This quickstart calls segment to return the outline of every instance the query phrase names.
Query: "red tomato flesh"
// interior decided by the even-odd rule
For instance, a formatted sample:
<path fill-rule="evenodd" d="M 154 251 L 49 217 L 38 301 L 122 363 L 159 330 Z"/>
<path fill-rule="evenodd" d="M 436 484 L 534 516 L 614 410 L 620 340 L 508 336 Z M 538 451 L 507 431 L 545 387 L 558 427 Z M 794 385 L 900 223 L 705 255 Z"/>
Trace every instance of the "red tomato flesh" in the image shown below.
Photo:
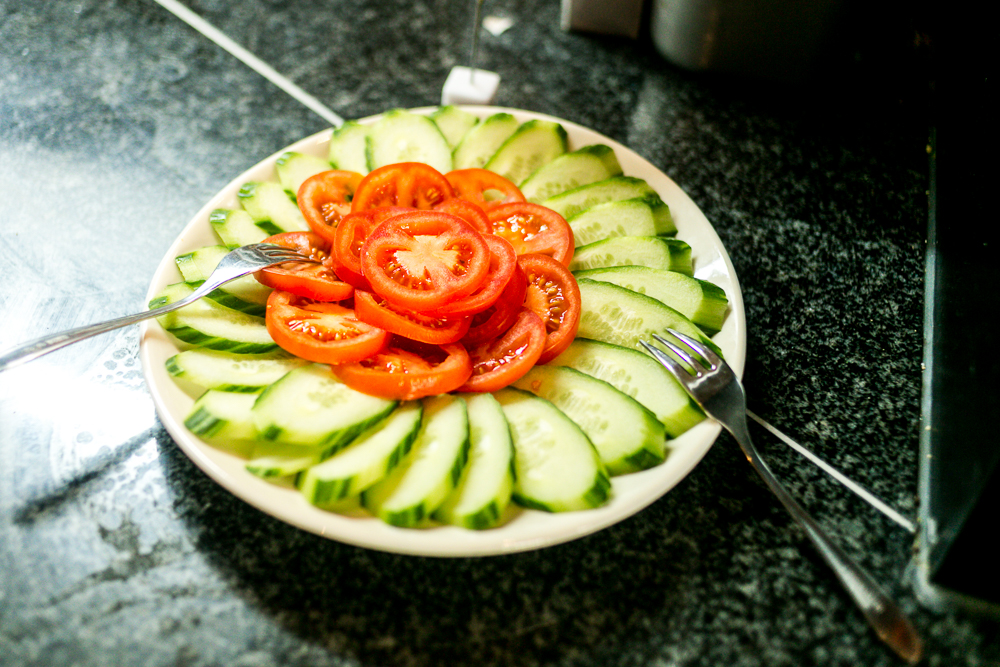
<path fill-rule="evenodd" d="M 295 196 L 300 210 L 313 232 L 320 235 L 330 243 L 334 242 L 336 228 L 341 218 L 349 213 L 354 194 L 363 177 L 360 173 L 338 170 L 330 170 L 314 175 L 303 182 Z"/>
<path fill-rule="evenodd" d="M 353 310 L 332 302 L 319 302 L 299 297 L 288 292 L 276 290 L 270 294 L 266 308 L 266 327 L 273 340 L 285 350 L 301 358 L 320 363 L 337 364 L 356 362 L 370 357 L 385 347 L 390 337 L 389 333 L 358 320 Z"/>
<path fill-rule="evenodd" d="M 288 262 L 263 269 L 255 274 L 259 283 L 272 288 L 290 292 L 299 296 L 320 301 L 339 301 L 350 297 L 354 288 L 349 284 L 340 280 L 330 264 L 330 245 L 325 239 L 316 234 L 308 232 L 287 232 L 268 237 L 264 242 L 278 245 L 295 250 L 322 263 Z"/>
<path fill-rule="evenodd" d="M 572 229 L 563 217 L 551 209 L 537 204 L 523 202 L 506 204 L 490 209 L 487 213 L 491 223 L 493 233 L 510 241 L 519 255 L 535 253 L 551 256 L 564 265 L 568 266 L 574 254 L 574 239 Z"/>
<path fill-rule="evenodd" d="M 461 344 L 430 345 L 395 337 L 385 350 L 356 363 L 332 367 L 333 373 L 343 382 L 350 387 L 367 394 L 394 400 L 413 400 L 424 397 L 454 391 L 468 379 L 472 371 L 469 355 Z"/>
<path fill-rule="evenodd" d="M 571 344 L 578 330 L 581 310 L 581 298 L 579 288 L 573 275 L 565 266 L 547 255 L 530 254 L 519 257 L 518 264 L 527 276 L 528 284 L 524 305 L 538 315 L 544 323 L 546 331 L 545 349 L 537 363 L 545 363 L 555 358 Z"/>

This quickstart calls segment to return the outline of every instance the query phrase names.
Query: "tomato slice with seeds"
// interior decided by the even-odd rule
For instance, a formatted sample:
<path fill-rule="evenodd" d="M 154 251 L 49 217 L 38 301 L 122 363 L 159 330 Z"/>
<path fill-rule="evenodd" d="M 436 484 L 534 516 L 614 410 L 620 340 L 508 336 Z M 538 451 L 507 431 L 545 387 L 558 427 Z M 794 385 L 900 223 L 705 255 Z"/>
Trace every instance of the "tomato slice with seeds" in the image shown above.
<path fill-rule="evenodd" d="M 526 201 L 524 196 L 516 184 L 504 177 L 486 169 L 476 168 L 449 171 L 445 176 L 452 187 L 456 196 L 476 204 L 484 209 L 488 210 L 503 204 Z"/>
<path fill-rule="evenodd" d="M 400 337 L 394 337 L 387 348 L 367 359 L 355 363 L 331 367 L 334 375 L 349 387 L 366 394 L 393 400 L 411 400 L 453 391 L 462 385 L 472 373 L 471 359 L 463 345 L 456 343 L 439 346 L 413 341 Z"/>
<path fill-rule="evenodd" d="M 357 289 L 354 295 L 355 311 L 359 320 L 398 335 L 421 342 L 433 344 L 444 344 L 456 342 L 463 338 L 470 325 L 470 318 L 465 316 L 438 317 L 417 313 L 394 307 L 384 299 L 373 293 Z"/>
<path fill-rule="evenodd" d="M 395 206 L 410 207 L 425 210 L 430 209 L 453 196 L 453 190 L 445 176 L 429 165 L 416 162 L 403 162 L 384 166 L 374 170 L 364 177 L 358 186 L 351 204 L 352 213 L 387 206 Z"/>
<path fill-rule="evenodd" d="M 339 301 L 349 297 L 354 290 L 353 286 L 340 280 L 329 262 L 330 256 L 330 245 L 322 236 L 309 232 L 285 232 L 268 238 L 263 241 L 295 250 L 323 263 L 288 262 L 263 269 L 255 274 L 259 283 L 272 288 L 290 292 L 299 296 L 320 301 Z"/>
<path fill-rule="evenodd" d="M 470 326 L 466 334 L 460 341 L 468 347 L 476 345 L 498 338 L 514 324 L 520 312 L 524 302 L 527 288 L 527 279 L 520 267 L 516 267 L 514 272 L 501 295 L 494 304 L 471 317 Z"/>
<path fill-rule="evenodd" d="M 474 292 L 486 278 L 492 255 L 482 235 L 461 218 L 439 211 L 411 211 L 388 219 L 371 232 L 360 251 L 362 274 L 375 292 L 396 306 L 419 312 L 430 312 L 448 302 Z"/>
<path fill-rule="evenodd" d="M 574 239 L 572 229 L 560 214 L 544 206 L 526 202 L 499 205 L 487 211 L 492 227 L 492 232 L 510 241 L 519 255 L 534 253 L 547 255 L 568 266 L 574 254 Z"/>
<path fill-rule="evenodd" d="M 451 301 L 433 311 L 436 315 L 468 315 L 479 313 L 488 308 L 500 297 L 517 268 L 517 257 L 512 245 L 503 238 L 489 234 L 482 237 L 489 249 L 491 257 L 486 279 L 477 290 L 465 297 Z"/>
<path fill-rule="evenodd" d="M 507 386 L 527 373 L 536 363 L 544 350 L 546 337 L 544 323 L 534 312 L 526 308 L 522 308 L 514 324 L 501 337 L 470 348 L 469 353 L 472 365 L 472 373 L 467 382 L 460 387 L 460 391 L 477 392 L 492 392 Z"/>
<path fill-rule="evenodd" d="M 339 364 L 356 362 L 372 356 L 384 348 L 390 339 L 389 333 L 358 320 L 353 310 L 332 302 L 319 302 L 297 296 L 288 292 L 276 290 L 269 297 L 266 308 L 266 327 L 273 340 L 287 352 L 310 361 L 329 364 Z"/>
<path fill-rule="evenodd" d="M 492 226 L 484 210 L 479 206 L 472 202 L 457 197 L 453 197 L 435 206 L 433 210 L 445 212 L 458 216 L 470 224 L 478 231 L 483 234 L 492 234 Z"/>
<path fill-rule="evenodd" d="M 581 311 L 581 297 L 579 288 L 574 276 L 565 266 L 547 255 L 530 254 L 519 257 L 518 264 L 527 277 L 528 283 L 524 305 L 537 314 L 543 320 L 546 330 L 546 340 L 545 349 L 537 363 L 545 363 L 555 358 L 571 344 L 578 330 Z"/>
<path fill-rule="evenodd" d="M 332 247 L 335 270 L 341 279 L 357 288 L 371 290 L 370 286 L 362 275 L 361 260 L 361 249 L 369 234 L 383 221 L 401 213 L 413 210 L 401 207 L 384 207 L 377 209 L 347 214 L 338 225 Z"/>
<path fill-rule="evenodd" d="M 299 208 L 312 231 L 325 239 L 330 243 L 334 242 L 336 228 L 341 219 L 350 212 L 352 199 L 363 176 L 356 172 L 340 170 L 330 170 L 314 175 L 303 182 L 296 195 Z"/>

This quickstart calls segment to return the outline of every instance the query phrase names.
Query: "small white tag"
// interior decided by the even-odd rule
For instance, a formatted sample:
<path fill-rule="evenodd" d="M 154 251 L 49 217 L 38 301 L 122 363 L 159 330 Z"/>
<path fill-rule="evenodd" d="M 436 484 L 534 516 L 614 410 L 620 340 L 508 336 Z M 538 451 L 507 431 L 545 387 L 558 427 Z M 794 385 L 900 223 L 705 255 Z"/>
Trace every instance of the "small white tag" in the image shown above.
<path fill-rule="evenodd" d="M 469 104 L 488 105 L 492 103 L 499 86 L 500 76 L 494 72 L 478 69 L 474 70 L 463 66 L 457 66 L 452 68 L 444 84 L 442 92 L 442 105 L 461 104 Z"/>

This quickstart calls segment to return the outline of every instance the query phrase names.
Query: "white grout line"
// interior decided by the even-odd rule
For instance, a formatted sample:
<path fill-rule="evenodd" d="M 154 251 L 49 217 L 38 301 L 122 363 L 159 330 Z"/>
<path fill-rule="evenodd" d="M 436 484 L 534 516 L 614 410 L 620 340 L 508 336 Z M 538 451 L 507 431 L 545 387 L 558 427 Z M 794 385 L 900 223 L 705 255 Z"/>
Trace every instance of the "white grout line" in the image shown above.
<path fill-rule="evenodd" d="M 794 450 L 809 460 L 882 513 L 910 532 L 915 533 L 917 528 L 912 521 L 904 517 L 868 491 L 842 474 L 836 469 L 753 413 L 747 409 L 746 414 Z"/>
<path fill-rule="evenodd" d="M 238 59 L 336 127 L 342 126 L 344 119 L 255 56 L 196 14 L 175 0 L 154 0 L 159 4 Z"/>

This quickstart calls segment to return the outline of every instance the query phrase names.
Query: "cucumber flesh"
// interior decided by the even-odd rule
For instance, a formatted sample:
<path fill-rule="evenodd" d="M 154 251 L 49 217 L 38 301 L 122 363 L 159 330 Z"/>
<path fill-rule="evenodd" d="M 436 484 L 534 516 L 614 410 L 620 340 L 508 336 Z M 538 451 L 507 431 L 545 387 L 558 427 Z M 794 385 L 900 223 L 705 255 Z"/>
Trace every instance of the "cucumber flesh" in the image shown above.
<path fill-rule="evenodd" d="M 641 349 L 640 341 L 651 342 L 653 333 L 662 335 L 667 328 L 673 328 L 695 339 L 721 355 L 721 350 L 698 327 L 676 310 L 653 298 L 610 283 L 581 278 L 577 281 L 581 295 L 581 313 L 578 336 L 610 343 L 633 349 Z"/>
<path fill-rule="evenodd" d="M 209 221 L 216 234 L 227 248 L 231 249 L 253 243 L 259 243 L 270 235 L 255 224 L 252 217 L 244 209 L 216 209 L 210 215 Z"/>
<path fill-rule="evenodd" d="M 419 162 L 427 164 L 442 173 L 446 173 L 452 169 L 452 159 L 451 150 L 444 136 L 433 121 L 425 116 L 401 110 L 394 110 L 386 113 L 372 126 L 368 136 L 368 167 L 372 170 L 386 165 L 403 162 Z"/>
<path fill-rule="evenodd" d="M 453 154 L 453 164 L 455 169 L 482 168 L 486 163 L 517 129 L 519 124 L 512 114 L 505 113 L 497 113 L 488 117 L 470 129 L 455 148 Z"/>
<path fill-rule="evenodd" d="M 328 160 L 333 168 L 357 172 L 364 175 L 368 173 L 367 141 L 370 128 L 353 121 L 347 121 L 340 127 L 334 130 L 331 137 L 328 153 Z"/>
<path fill-rule="evenodd" d="M 164 329 L 182 341 L 198 346 L 237 353 L 256 354 L 272 352 L 278 349 L 267 331 L 264 319 L 228 308 L 206 299 L 199 300 L 178 310 L 156 317 Z M 195 290 L 188 283 L 177 283 L 166 287 L 149 305 L 150 309 L 170 304 L 189 296 Z"/>
<path fill-rule="evenodd" d="M 321 448 L 297 445 L 280 442 L 259 441 L 254 444 L 245 468 L 248 472 L 263 478 L 289 477 L 305 470 L 321 461 L 327 452 Z"/>
<path fill-rule="evenodd" d="M 576 249 L 569 267 L 571 271 L 608 267 L 635 265 L 673 271 L 693 276 L 693 266 L 691 256 L 691 247 L 682 240 L 671 238 L 648 236 L 646 237 L 617 237 L 594 242 Z"/>
<path fill-rule="evenodd" d="M 208 390 L 197 399 L 185 419 L 185 425 L 192 434 L 217 446 L 222 446 L 236 454 L 247 456 L 250 452 L 257 434 L 250 418 L 250 411 L 258 395 L 251 393 L 233 393 L 224 391 Z"/>
<path fill-rule="evenodd" d="M 512 385 L 549 401 L 576 423 L 587 436 L 596 449 L 610 475 L 619 475 L 653 467 L 665 459 L 665 430 L 654 414 L 636 400 L 607 383 L 569 367 L 540 365 L 533 368 Z M 621 428 L 622 424 L 627 424 L 629 428 Z"/>
<path fill-rule="evenodd" d="M 457 487 L 434 514 L 434 518 L 444 522 L 472 529 L 485 529 L 495 526 L 503 515 L 510 501 L 514 482 L 512 465 L 513 447 L 508 426 L 500 404 L 489 394 L 468 394 L 463 396 L 467 405 L 470 440 L 470 451 L 469 460 Z"/>
<path fill-rule="evenodd" d="M 469 428 L 465 401 L 457 396 L 446 394 L 423 399 L 424 421 L 408 456 L 383 479 L 362 493 L 362 504 L 387 524 L 409 528 L 423 523 L 444 501 L 457 484 L 467 460 L 469 445 Z"/>
<path fill-rule="evenodd" d="M 277 381 L 287 373 L 309 362 L 282 352 L 265 355 L 236 354 L 199 348 L 179 352 L 166 360 L 166 369 L 172 376 L 183 379 L 204 388 L 227 392 L 255 393 Z"/>
<path fill-rule="evenodd" d="M 290 151 L 278 157 L 275 166 L 279 181 L 284 189 L 293 196 L 296 196 L 302 183 L 313 175 L 331 170 L 331 166 L 328 161 L 311 155 Z"/>
<path fill-rule="evenodd" d="M 604 504 L 610 497 L 611 484 L 608 474 L 593 445 L 577 424 L 549 402 L 530 393 L 508 387 L 493 394 L 502 407 L 510 428 L 514 450 L 515 486 L 512 499 L 524 506 L 550 512 L 568 511 L 593 508 Z"/>
<path fill-rule="evenodd" d="M 672 271 L 666 271 L 640 266 L 620 266 L 579 271 L 575 273 L 576 277 L 608 282 L 654 298 L 673 308 L 688 318 L 710 337 L 721 330 L 728 307 L 728 300 L 724 291 L 715 284 Z"/>
<path fill-rule="evenodd" d="M 574 233 L 575 246 L 580 247 L 604 239 L 627 236 L 657 236 L 659 227 L 657 217 L 667 209 L 659 197 L 651 198 L 647 197 L 605 202 L 583 210 L 571 216 L 567 221 Z"/>
<path fill-rule="evenodd" d="M 656 203 L 656 235 L 676 234 L 676 229 L 667 206 L 652 187 L 642 179 L 624 176 L 617 176 L 572 189 L 544 200 L 542 204 L 554 210 L 567 219 L 586 209 L 601 203 L 639 198 L 647 199 Z"/>
<path fill-rule="evenodd" d="M 306 231 L 310 229 L 297 205 L 279 183 L 271 181 L 252 181 L 243 185 L 238 192 L 238 196 L 244 209 L 249 213 L 255 224 L 270 235 L 283 232 Z"/>
<path fill-rule="evenodd" d="M 420 402 L 415 401 L 402 404 L 386 418 L 361 434 L 346 447 L 321 463 L 311 467 L 300 476 L 298 484 L 301 493 L 312 504 L 323 507 L 338 505 L 346 498 L 356 496 L 380 480 L 396 466 L 410 450 L 420 427 L 423 409 Z"/>
<path fill-rule="evenodd" d="M 372 397 L 352 389 L 337 380 L 326 365 L 310 364 L 295 369 L 264 390 L 254 406 L 252 416 L 261 438 L 286 444 L 311 446 L 323 450 L 328 455 L 345 445 L 362 431 L 385 416 L 396 407 L 398 402 Z"/>
<path fill-rule="evenodd" d="M 704 419 L 704 415 L 680 384 L 654 359 L 643 352 L 593 340 L 577 338 L 565 351 L 546 365 L 553 366 L 567 366 L 604 381 L 636 400 L 652 412 L 664 426 L 668 437 L 676 438 Z"/>
<path fill-rule="evenodd" d="M 561 155 L 539 169 L 521 184 L 520 189 L 529 202 L 538 203 L 548 198 L 574 188 L 613 177 L 622 174 L 622 169 L 612 148 L 599 144 L 584 147 L 572 152 Z"/>
<path fill-rule="evenodd" d="M 434 121 L 447 141 L 450 148 L 454 149 L 466 134 L 478 121 L 477 116 L 456 106 L 450 105 L 441 107 L 430 114 L 430 118 Z"/>
<path fill-rule="evenodd" d="M 520 184 L 539 169 L 567 151 L 567 135 L 564 128 L 556 122 L 537 119 L 523 123 L 496 151 L 483 167 L 500 175 L 515 183 Z"/>

